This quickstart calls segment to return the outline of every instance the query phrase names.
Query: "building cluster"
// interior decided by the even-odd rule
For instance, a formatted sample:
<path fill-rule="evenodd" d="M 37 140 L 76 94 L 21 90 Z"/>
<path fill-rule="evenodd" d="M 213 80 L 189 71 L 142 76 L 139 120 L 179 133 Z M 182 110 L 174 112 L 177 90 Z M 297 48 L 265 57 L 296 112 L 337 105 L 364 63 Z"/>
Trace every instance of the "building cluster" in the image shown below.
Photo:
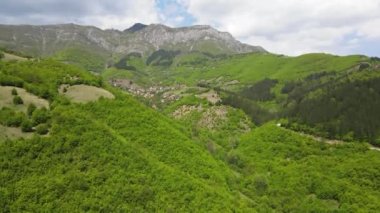
<path fill-rule="evenodd" d="M 114 87 L 118 87 L 122 89 L 127 91 L 133 95 L 141 97 L 148 99 L 152 99 L 155 97 L 160 96 L 161 99 L 160 102 L 163 103 L 175 101 L 180 99 L 181 96 L 172 92 L 180 88 L 181 87 L 180 85 L 176 86 L 151 86 L 147 88 L 142 87 L 135 83 L 131 80 L 127 79 L 114 79 L 110 80 L 110 82 Z"/>

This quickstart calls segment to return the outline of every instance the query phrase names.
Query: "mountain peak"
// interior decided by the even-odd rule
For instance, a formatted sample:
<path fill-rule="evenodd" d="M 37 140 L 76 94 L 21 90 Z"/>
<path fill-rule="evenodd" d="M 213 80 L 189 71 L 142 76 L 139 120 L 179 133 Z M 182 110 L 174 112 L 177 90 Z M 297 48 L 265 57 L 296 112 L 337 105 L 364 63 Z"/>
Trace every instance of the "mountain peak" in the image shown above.
<path fill-rule="evenodd" d="M 147 28 L 147 25 L 140 23 L 135 23 L 134 25 L 129 28 L 123 31 L 126 32 L 133 32 L 131 33 L 139 31 L 145 28 L 146 26 Z"/>
<path fill-rule="evenodd" d="M 209 25 L 192 25 L 194 26 L 190 26 L 186 28 L 200 29 L 212 29 L 217 30 Z"/>

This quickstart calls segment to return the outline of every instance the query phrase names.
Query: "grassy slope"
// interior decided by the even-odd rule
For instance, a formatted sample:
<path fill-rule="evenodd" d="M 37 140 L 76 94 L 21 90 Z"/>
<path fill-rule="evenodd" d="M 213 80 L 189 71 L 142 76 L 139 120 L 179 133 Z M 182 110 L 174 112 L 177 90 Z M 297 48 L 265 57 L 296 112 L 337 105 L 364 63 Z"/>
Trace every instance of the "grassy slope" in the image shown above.
<path fill-rule="evenodd" d="M 309 54 L 296 57 L 288 57 L 270 54 L 247 54 L 243 55 L 239 55 L 216 61 L 210 61 L 207 65 L 203 65 L 196 67 L 177 67 L 172 70 L 174 79 L 193 84 L 202 79 L 210 79 L 222 76 L 230 80 L 238 80 L 245 84 L 252 83 L 265 78 L 271 78 L 281 80 L 291 80 L 298 79 L 314 72 L 325 71 L 342 71 L 353 66 L 364 59 L 362 56 L 351 56 L 341 57 L 325 54 Z"/>
<path fill-rule="evenodd" d="M 78 103 L 85 103 L 93 101 L 96 101 L 100 98 L 104 98 L 113 99 L 114 95 L 105 89 L 86 85 L 82 84 L 80 85 L 75 85 L 67 87 L 66 92 L 63 91 L 65 96 L 73 102 Z"/>
<path fill-rule="evenodd" d="M 29 59 L 20 56 L 9 53 L 4 52 L 3 55 L 4 53 L 4 58 L 2 60 L 6 61 L 10 61 L 14 60 L 19 61 L 25 61 Z"/>
<path fill-rule="evenodd" d="M 31 138 L 33 135 L 33 133 L 22 132 L 20 128 L 12 127 L 10 127 L 4 126 L 0 124 L 0 142 L 1 140 L 12 139 L 10 140 L 21 138 Z"/>
<path fill-rule="evenodd" d="M 90 71 L 97 72 L 102 72 L 105 67 L 106 61 L 109 56 L 108 54 L 96 49 L 93 50 L 79 47 L 70 47 L 72 48 L 67 48 L 60 51 L 54 54 L 53 58 L 59 61 L 60 61 L 77 65 L 82 67 Z"/>
<path fill-rule="evenodd" d="M 48 101 L 25 91 L 25 89 L 9 86 L 0 86 L 0 108 L 4 107 L 8 107 L 25 112 L 26 112 L 28 104 L 33 104 L 38 108 L 43 108 L 41 107 L 49 108 L 49 104 Z M 23 101 L 24 104 L 20 105 L 15 105 L 13 102 L 13 98 L 12 91 L 14 88 L 17 92 L 18 96 L 20 96 Z"/>
<path fill-rule="evenodd" d="M 333 71 L 340 72 L 357 65 L 361 61 L 369 60 L 366 57 L 357 55 L 341 57 L 327 54 L 308 54 L 295 57 L 288 57 L 279 55 L 254 53 L 230 56 L 222 55 L 214 55 L 198 52 L 193 52 L 189 53 L 181 53 L 173 58 L 173 64 L 170 66 L 147 66 L 143 64 L 144 58 L 131 58 L 126 62 L 137 69 L 137 71 L 130 71 L 113 69 L 109 69 L 102 74 L 106 79 L 114 77 L 127 78 L 132 78 L 136 81 L 141 78 L 141 84 L 156 82 L 160 81 L 167 84 L 171 84 L 177 82 L 189 85 L 195 85 L 201 80 L 206 80 L 215 79 L 222 77 L 222 83 L 234 80 L 238 80 L 241 86 L 246 85 L 250 85 L 265 78 L 268 78 L 280 80 L 280 86 L 276 87 L 276 92 L 279 93 L 280 87 L 284 81 L 300 79 L 312 73 L 325 71 L 329 72 Z M 152 79 L 152 81 L 147 81 L 147 79 Z"/>

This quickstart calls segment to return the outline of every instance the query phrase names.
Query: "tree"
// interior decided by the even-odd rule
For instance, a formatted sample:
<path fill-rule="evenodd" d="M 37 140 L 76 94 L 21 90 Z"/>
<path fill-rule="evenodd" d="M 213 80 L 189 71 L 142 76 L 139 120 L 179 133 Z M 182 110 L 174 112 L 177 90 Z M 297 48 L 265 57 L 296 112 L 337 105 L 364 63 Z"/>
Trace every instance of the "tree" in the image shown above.
<path fill-rule="evenodd" d="M 5 57 L 3 52 L 0 52 L 0 59 L 4 58 Z"/>
<path fill-rule="evenodd" d="M 34 125 L 36 125 L 47 122 L 49 118 L 49 114 L 46 108 L 42 108 L 40 109 L 36 109 L 32 114 L 32 118 L 31 116 Z"/>
<path fill-rule="evenodd" d="M 259 191 L 265 191 L 268 187 L 267 181 L 265 177 L 261 176 L 257 176 L 256 178 L 255 176 L 254 182 L 255 188 Z"/>
<path fill-rule="evenodd" d="M 14 95 L 13 102 L 15 105 L 22 105 L 23 103 L 23 101 L 21 97 L 17 95 L 15 97 Z"/>
<path fill-rule="evenodd" d="M 46 124 L 39 124 L 36 128 L 36 132 L 41 135 L 44 135 L 48 133 L 48 125 Z"/>
<path fill-rule="evenodd" d="M 15 127 L 19 127 L 24 120 L 25 118 L 26 120 L 25 114 L 22 112 L 17 112 L 10 108 L 2 107 L 4 108 L 0 109 L 0 122 L 2 125 Z"/>
<path fill-rule="evenodd" d="M 13 88 L 11 92 L 11 93 L 13 96 L 17 96 L 18 94 L 17 90 L 14 88 Z"/>
<path fill-rule="evenodd" d="M 27 119 L 25 119 L 21 124 L 21 128 L 23 132 L 29 132 L 33 131 L 33 126 L 31 121 Z"/>
<path fill-rule="evenodd" d="M 32 103 L 31 102 L 28 106 L 27 110 L 27 114 L 28 116 L 32 116 L 33 112 L 38 108 Z"/>

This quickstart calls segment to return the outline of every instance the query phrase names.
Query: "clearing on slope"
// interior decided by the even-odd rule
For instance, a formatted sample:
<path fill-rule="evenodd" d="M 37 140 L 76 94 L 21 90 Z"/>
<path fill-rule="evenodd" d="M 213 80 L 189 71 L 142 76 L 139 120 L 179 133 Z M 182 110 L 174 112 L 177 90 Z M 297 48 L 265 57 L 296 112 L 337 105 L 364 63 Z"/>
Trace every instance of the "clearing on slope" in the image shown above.
<path fill-rule="evenodd" d="M 0 124 L 0 141 L 2 141 L 8 139 L 12 140 L 20 138 L 24 138 L 28 139 L 32 137 L 33 135 L 33 133 L 29 132 L 23 132 L 20 128 L 14 127 L 7 127 Z"/>
<path fill-rule="evenodd" d="M 26 89 L 10 86 L 0 86 L 0 109 L 3 107 L 8 107 L 16 109 L 21 111 L 26 112 L 28 104 L 34 104 L 37 108 L 41 108 L 46 107 L 44 108 L 49 108 L 49 103 L 48 101 L 30 93 L 25 90 Z M 16 90 L 18 96 L 22 98 L 23 104 L 15 105 L 13 102 L 14 95 L 12 95 L 12 90 Z"/>
<path fill-rule="evenodd" d="M 104 89 L 93 86 L 86 85 L 80 84 L 82 85 L 75 85 L 71 86 L 65 85 L 61 85 L 60 92 L 60 93 L 64 93 L 63 94 L 74 102 L 79 103 L 85 103 L 93 101 L 97 101 L 101 97 L 109 99 L 114 99 L 114 95 L 108 91 Z"/>
<path fill-rule="evenodd" d="M 3 51 L 4 56 L 3 60 L 6 61 L 11 61 L 15 60 L 18 61 L 25 61 L 29 60 L 27 58 L 12 54 L 4 52 Z"/>

